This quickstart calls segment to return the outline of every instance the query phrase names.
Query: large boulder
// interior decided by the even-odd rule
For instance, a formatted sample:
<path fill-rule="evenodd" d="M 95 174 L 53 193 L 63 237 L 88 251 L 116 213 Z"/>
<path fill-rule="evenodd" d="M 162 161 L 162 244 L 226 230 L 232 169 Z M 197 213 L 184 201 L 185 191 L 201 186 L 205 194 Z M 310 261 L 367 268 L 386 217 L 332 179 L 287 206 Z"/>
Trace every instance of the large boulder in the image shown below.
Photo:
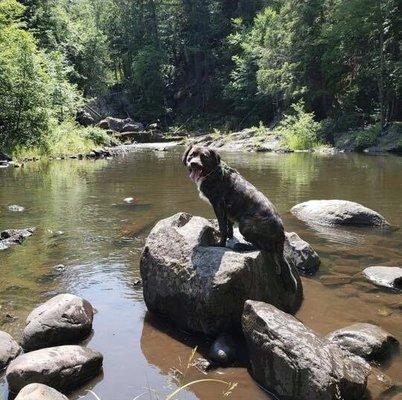
<path fill-rule="evenodd" d="M 381 360 L 394 349 L 398 344 L 397 339 L 391 334 L 380 327 L 369 323 L 357 323 L 350 326 L 335 331 L 327 335 L 327 339 L 333 343 L 350 352 L 369 360 Z"/>
<path fill-rule="evenodd" d="M 368 267 L 363 270 L 363 275 L 377 286 L 385 287 L 389 288 L 402 290 L 402 268 L 398 267 L 378 266 L 371 266 L 373 267 Z"/>
<path fill-rule="evenodd" d="M 4 369 L 8 364 L 20 354 L 22 350 L 19 344 L 6 332 L 0 331 L 0 370 Z"/>
<path fill-rule="evenodd" d="M 29 351 L 51 346 L 76 343 L 89 335 L 92 329 L 93 313 L 93 308 L 89 302 L 81 298 L 71 294 L 61 294 L 52 298 L 32 311 L 27 318 L 27 324 L 24 330 L 23 335 L 22 345 L 25 350 Z"/>
<path fill-rule="evenodd" d="M 359 357 L 356 357 L 330 342 L 321 338 L 315 333 L 293 317 L 268 304 L 254 301 L 246 301 L 242 320 L 243 330 L 249 352 L 252 375 L 256 381 L 269 391 L 284 399 L 311 400 L 360 400 L 364 398 L 370 366 Z"/>
<path fill-rule="evenodd" d="M 314 274 L 319 268 L 321 261 L 318 255 L 309 243 L 300 238 L 295 232 L 285 232 L 284 254 L 287 261 L 297 268 L 298 272 L 303 274 L 310 275 Z M 234 237 L 227 242 L 227 247 L 228 247 L 234 250 L 240 247 L 239 245 L 243 247 L 247 246 L 251 247 L 252 245 L 243 238 L 238 228 L 234 228 Z"/>
<path fill-rule="evenodd" d="M 131 132 L 140 131 L 144 130 L 144 126 L 142 123 L 138 122 L 131 122 L 133 123 L 128 123 L 124 125 L 121 131 L 122 132 Z"/>
<path fill-rule="evenodd" d="M 87 127 L 95 124 L 95 121 L 91 114 L 87 111 L 83 109 L 79 109 L 76 116 L 76 121 L 81 125 Z"/>
<path fill-rule="evenodd" d="M 284 248 L 284 253 L 286 258 L 288 262 L 293 263 L 299 272 L 310 275 L 316 273 L 319 268 L 321 262 L 319 257 L 311 245 L 302 239 L 294 232 L 287 233 L 286 231 L 285 236 L 286 236 Z"/>
<path fill-rule="evenodd" d="M 290 211 L 298 218 L 309 223 L 328 226 L 339 225 L 344 225 L 367 226 L 384 228 L 389 227 L 389 224 L 383 216 L 376 212 L 357 203 L 343 200 L 312 200 L 295 205 Z"/>
<path fill-rule="evenodd" d="M 35 230 L 35 228 L 31 227 L 33 228 L 17 229 L 11 229 L 5 230 L 0 232 L 0 250 L 4 250 L 9 248 L 11 246 L 17 244 L 22 244 L 22 243 L 25 239 L 33 234 Z"/>
<path fill-rule="evenodd" d="M 297 280 L 297 291 L 288 285 L 291 280 L 289 271 L 282 271 L 282 275 L 278 275 L 271 254 L 258 251 L 235 251 L 229 248 L 217 247 L 219 234 L 211 221 L 185 213 L 179 213 L 157 223 L 147 238 L 140 264 L 144 297 L 147 307 L 151 311 L 168 317 L 181 328 L 198 333 L 215 336 L 232 329 L 241 330 L 241 316 L 244 304 L 247 299 L 266 301 L 288 312 L 294 312 L 299 308 L 302 298 L 302 288 L 300 279 L 296 269 L 292 266 L 292 271 Z"/>
<path fill-rule="evenodd" d="M 103 360 L 103 356 L 97 352 L 85 347 L 74 345 L 68 345 L 66 346 L 53 347 L 35 351 L 21 355 L 11 362 L 6 371 L 6 377 L 11 392 L 17 393 L 25 386 L 32 383 L 41 383 L 61 391 L 67 391 L 79 386 L 83 383 L 96 376 L 101 371 Z"/>
<path fill-rule="evenodd" d="M 48 386 L 42 384 L 34 383 L 26 386 L 21 390 L 15 400 L 68 400 L 68 398 L 56 390 Z"/>
<path fill-rule="evenodd" d="M 112 117 L 108 117 L 103 120 L 99 122 L 98 126 L 103 129 L 109 130 L 109 129 L 116 132 L 122 132 L 124 127 L 129 124 L 135 124 L 135 123 L 131 118 L 127 118 L 123 119 Z"/>

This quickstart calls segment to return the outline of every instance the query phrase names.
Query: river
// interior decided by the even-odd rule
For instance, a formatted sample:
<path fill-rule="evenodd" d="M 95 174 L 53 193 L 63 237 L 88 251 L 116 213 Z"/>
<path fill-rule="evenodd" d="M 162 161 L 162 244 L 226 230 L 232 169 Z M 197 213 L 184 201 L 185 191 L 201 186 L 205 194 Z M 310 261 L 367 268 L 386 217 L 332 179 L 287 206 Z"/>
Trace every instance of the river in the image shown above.
<path fill-rule="evenodd" d="M 200 199 L 180 160 L 181 148 L 165 151 L 137 150 L 111 160 L 83 161 L 73 160 L 31 163 L 22 168 L 0 169 L 0 229 L 35 226 L 38 230 L 20 246 L 0 252 L 0 328 L 19 338 L 27 315 L 37 305 L 58 293 L 70 292 L 85 297 L 97 310 L 94 321 L 94 335 L 87 341 L 89 346 L 104 353 L 104 374 L 71 395 L 70 399 L 95 399 L 87 390 L 91 389 L 103 400 L 130 400 L 143 393 L 142 399 L 162 399 L 176 388 L 172 370 L 183 368 L 195 343 L 192 337 L 178 336 L 164 323 L 160 324 L 147 314 L 140 287 L 136 284 L 139 277 L 139 259 L 146 235 L 156 221 L 181 210 L 212 218 L 212 209 Z M 318 275 L 303 278 L 305 300 L 297 316 L 308 326 L 322 334 L 355 322 L 368 322 L 377 324 L 392 332 L 402 343 L 402 295 L 374 287 L 361 276 L 362 269 L 370 265 L 402 265 L 402 230 L 387 232 L 358 228 L 344 230 L 311 228 L 296 219 L 289 211 L 292 206 L 305 200 L 335 198 L 356 201 L 381 213 L 394 225 L 402 225 L 402 158 L 394 156 L 373 156 L 353 154 L 320 155 L 299 153 L 281 154 L 223 153 L 223 159 L 236 168 L 270 198 L 282 214 L 286 230 L 296 232 L 313 246 L 323 261 Z M 208 376 L 239 383 L 230 399 L 262 400 L 270 398 L 250 378 L 245 368 L 228 368 L 210 372 Z M 215 400 L 221 397 L 222 385 L 202 383 L 182 392 L 181 399 Z M 400 352 L 379 367 L 397 382 L 402 382 L 402 357 Z M 8 391 L 4 376 L 0 376 L 0 395 L 7 399 Z M 7 211 L 10 203 L 26 207 L 23 213 Z M 191 378 L 206 377 L 196 370 L 190 370 Z M 126 197 L 134 197 L 133 203 L 123 202 Z"/>

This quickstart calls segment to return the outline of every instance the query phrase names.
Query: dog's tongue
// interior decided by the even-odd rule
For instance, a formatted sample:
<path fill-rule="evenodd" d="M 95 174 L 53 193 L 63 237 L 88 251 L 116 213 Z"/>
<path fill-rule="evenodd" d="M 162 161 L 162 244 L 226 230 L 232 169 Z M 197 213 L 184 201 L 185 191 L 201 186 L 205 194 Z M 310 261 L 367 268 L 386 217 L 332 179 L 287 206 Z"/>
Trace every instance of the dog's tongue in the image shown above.
<path fill-rule="evenodd" d="M 197 182 L 197 181 L 199 178 L 201 174 L 201 171 L 197 169 L 191 171 L 189 176 L 190 178 L 193 182 Z"/>

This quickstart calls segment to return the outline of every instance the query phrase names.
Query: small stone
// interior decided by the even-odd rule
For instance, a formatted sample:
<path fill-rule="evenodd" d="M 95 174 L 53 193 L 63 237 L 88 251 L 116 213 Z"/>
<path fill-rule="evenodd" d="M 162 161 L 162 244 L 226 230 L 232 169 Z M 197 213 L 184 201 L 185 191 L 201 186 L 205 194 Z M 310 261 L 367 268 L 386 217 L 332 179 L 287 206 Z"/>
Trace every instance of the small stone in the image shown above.
<path fill-rule="evenodd" d="M 123 200 L 123 201 L 128 204 L 129 204 L 133 203 L 134 199 L 133 197 L 128 197 Z"/>
<path fill-rule="evenodd" d="M 24 207 L 17 205 L 13 204 L 15 205 L 10 205 L 8 206 L 8 210 L 14 212 L 22 212 L 26 209 Z"/>
<path fill-rule="evenodd" d="M 378 286 L 396 289 L 402 290 L 402 268 L 398 267 L 377 266 L 373 266 L 364 269 L 363 274 L 366 278 Z"/>
<path fill-rule="evenodd" d="M 41 384 L 36 383 L 32 383 L 24 387 L 19 393 L 15 400 L 68 400 L 68 398 L 56 390 L 48 386 Z"/>

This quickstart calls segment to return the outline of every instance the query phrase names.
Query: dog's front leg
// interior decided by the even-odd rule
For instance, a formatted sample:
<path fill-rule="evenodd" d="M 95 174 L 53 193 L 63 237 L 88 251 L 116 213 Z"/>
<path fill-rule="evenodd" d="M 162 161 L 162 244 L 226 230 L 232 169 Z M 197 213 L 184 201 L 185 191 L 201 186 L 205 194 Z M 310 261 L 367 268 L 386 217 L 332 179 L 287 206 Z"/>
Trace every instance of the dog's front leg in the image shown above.
<path fill-rule="evenodd" d="M 232 221 L 230 221 L 227 217 L 227 221 L 228 231 L 227 229 L 228 235 L 228 239 L 232 239 L 233 237 L 233 225 L 234 225 Z"/>
<path fill-rule="evenodd" d="M 225 247 L 228 236 L 228 221 L 225 208 L 223 204 L 221 203 L 215 203 L 217 204 L 213 204 L 213 208 L 216 215 L 218 221 L 221 238 L 219 245 L 222 247 Z"/>

